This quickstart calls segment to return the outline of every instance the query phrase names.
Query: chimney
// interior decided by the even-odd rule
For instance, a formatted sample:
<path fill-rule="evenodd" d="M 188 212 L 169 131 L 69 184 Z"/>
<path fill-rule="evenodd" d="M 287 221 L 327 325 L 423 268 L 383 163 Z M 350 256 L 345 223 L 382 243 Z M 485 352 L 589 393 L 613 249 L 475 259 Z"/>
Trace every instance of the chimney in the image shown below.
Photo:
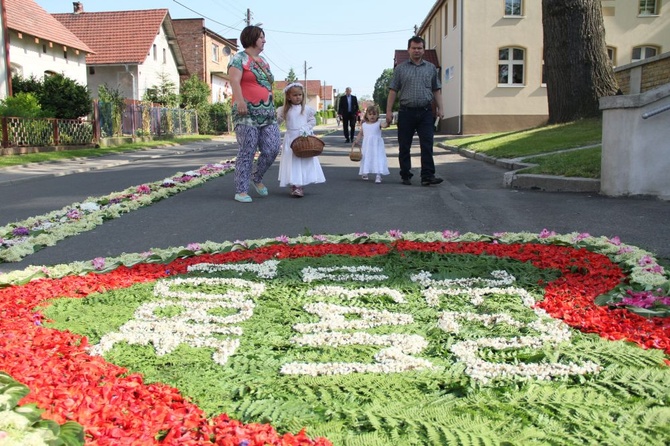
<path fill-rule="evenodd" d="M 73 2 L 73 10 L 74 14 L 79 14 L 84 12 L 84 10 L 83 3 L 79 2 Z"/>

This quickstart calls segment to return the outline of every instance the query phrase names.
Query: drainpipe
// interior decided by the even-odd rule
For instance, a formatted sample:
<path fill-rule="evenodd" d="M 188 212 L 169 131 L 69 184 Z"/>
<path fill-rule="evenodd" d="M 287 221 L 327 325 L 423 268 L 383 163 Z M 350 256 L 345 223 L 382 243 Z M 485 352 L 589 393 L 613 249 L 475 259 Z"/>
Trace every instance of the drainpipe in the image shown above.
<path fill-rule="evenodd" d="M 7 90 L 6 92 L 7 96 L 11 96 L 13 92 L 12 91 L 12 80 L 10 60 L 10 54 L 9 47 L 10 43 L 9 32 L 7 25 L 7 20 L 5 4 L 4 0 L 0 0 L 0 9 L 2 24 L 2 30 L 4 41 L 4 52 L 6 69 L 7 83 Z"/>
<path fill-rule="evenodd" d="M 464 95 L 464 55 L 463 57 L 464 49 L 463 51 L 464 45 L 464 2 L 461 2 L 460 9 L 460 25 L 461 29 L 460 48 L 460 65 L 461 69 L 460 76 L 460 98 L 458 128 L 458 133 L 456 134 L 462 135 L 462 131 Z"/>
<path fill-rule="evenodd" d="M 134 100 L 138 99 L 136 97 L 136 92 L 135 77 L 133 73 L 129 69 L 128 64 L 124 65 L 126 72 L 131 76 L 132 80 L 132 99 Z"/>
<path fill-rule="evenodd" d="M 132 80 L 132 90 L 133 108 L 133 112 L 131 122 L 131 129 L 132 135 L 134 138 L 135 134 L 135 103 L 136 97 L 135 78 L 134 74 L 130 71 L 128 65 L 126 65 L 128 64 L 124 65 L 126 72 L 131 76 Z"/>

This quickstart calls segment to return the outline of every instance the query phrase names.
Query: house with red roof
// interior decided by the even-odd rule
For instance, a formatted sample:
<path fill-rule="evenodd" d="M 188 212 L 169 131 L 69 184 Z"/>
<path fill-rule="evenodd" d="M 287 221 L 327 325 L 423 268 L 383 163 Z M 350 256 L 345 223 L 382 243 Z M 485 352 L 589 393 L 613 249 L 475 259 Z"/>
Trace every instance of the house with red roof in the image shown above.
<path fill-rule="evenodd" d="M 61 74 L 73 80 L 82 85 L 87 85 L 86 55 L 93 54 L 93 50 L 41 7 L 32 0 L 3 0 L 5 9 L 6 26 L 9 44 L 7 57 L 11 74 L 20 75 L 25 78 L 34 77 L 41 80 L 45 75 L 56 74 Z"/>
<path fill-rule="evenodd" d="M 182 82 L 190 76 L 194 75 L 200 80 L 208 84 L 211 91 L 210 102 L 215 103 L 224 101 L 232 96 L 232 89 L 228 72 L 228 64 L 231 58 L 238 50 L 237 39 L 228 39 L 206 27 L 204 18 L 191 18 L 187 19 L 172 19 L 179 46 L 184 54 L 185 63 L 189 74 L 181 77 Z"/>
<path fill-rule="evenodd" d="M 296 80 L 301 84 L 306 86 L 306 104 L 318 111 L 326 109 L 333 104 L 333 87 L 318 80 Z M 274 90 L 283 90 L 288 84 L 288 82 L 284 80 L 276 80 L 274 84 Z"/>
<path fill-rule="evenodd" d="M 182 52 L 178 44 L 168 9 L 158 9 L 100 12 L 85 12 L 82 2 L 73 2 L 73 13 L 57 13 L 51 15 L 93 51 L 86 56 L 87 74 L 87 83 L 92 96 L 97 97 L 98 88 L 101 84 L 118 91 L 127 99 L 141 100 L 148 88 L 161 85 L 166 81 L 172 82 L 178 88 L 180 84 L 180 75 L 188 75 Z M 23 0 L 11 0 L 18 2 Z"/>

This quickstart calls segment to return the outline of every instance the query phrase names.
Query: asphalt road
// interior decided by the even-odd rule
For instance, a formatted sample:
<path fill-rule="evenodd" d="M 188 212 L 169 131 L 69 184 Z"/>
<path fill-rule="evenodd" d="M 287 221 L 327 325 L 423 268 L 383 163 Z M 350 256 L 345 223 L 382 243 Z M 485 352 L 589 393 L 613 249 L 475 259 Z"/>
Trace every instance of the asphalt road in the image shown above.
<path fill-rule="evenodd" d="M 349 148 L 339 130 L 324 136 L 327 147 L 320 158 L 327 181 L 323 184 L 306 186 L 304 198 L 294 198 L 277 183 L 279 159 L 265 177 L 270 196 L 261 199 L 252 189 L 253 203 L 244 204 L 233 201 L 234 189 L 232 173 L 123 216 L 37 252 L 20 262 L 0 264 L 0 272 L 22 269 L 30 265 L 50 265 L 103 257 L 114 257 L 126 252 L 143 252 L 151 249 L 185 245 L 194 242 L 254 239 L 284 235 L 366 232 L 382 232 L 392 229 L 417 232 L 449 230 L 491 234 L 495 232 L 539 232 L 546 228 L 560 233 L 587 232 L 595 236 L 619 236 L 623 242 L 649 250 L 664 259 L 670 259 L 670 202 L 649 198 L 611 198 L 589 193 L 561 193 L 503 188 L 503 168 L 466 158 L 439 147 L 435 148 L 437 174 L 446 180 L 438 186 L 421 187 L 417 168 L 412 186 L 401 185 L 398 173 L 397 148 L 394 131 L 384 132 L 391 173 L 381 184 L 359 179 L 358 164 L 348 159 Z M 194 143 L 180 148 L 149 151 L 138 154 L 76 161 L 66 165 L 56 164 L 33 167 L 41 173 L 31 176 L 17 169 L 0 171 L 0 226 L 32 216 L 41 215 L 68 205 L 144 183 L 158 181 L 177 173 L 235 157 L 237 144 L 230 137 L 213 141 Z M 418 142 L 415 137 L 413 165 L 419 167 Z"/>

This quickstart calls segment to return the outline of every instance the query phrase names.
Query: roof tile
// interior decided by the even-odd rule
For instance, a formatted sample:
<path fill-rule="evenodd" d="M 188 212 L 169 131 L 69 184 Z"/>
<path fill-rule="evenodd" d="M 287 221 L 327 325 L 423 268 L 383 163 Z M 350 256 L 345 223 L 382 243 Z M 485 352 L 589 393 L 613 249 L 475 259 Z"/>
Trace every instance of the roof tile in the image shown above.
<path fill-rule="evenodd" d="M 94 50 L 95 54 L 87 56 L 87 64 L 140 64 L 144 62 L 164 21 L 169 14 L 168 9 L 152 9 L 144 10 L 97 12 L 64 13 L 52 14 L 55 18 Z"/>

